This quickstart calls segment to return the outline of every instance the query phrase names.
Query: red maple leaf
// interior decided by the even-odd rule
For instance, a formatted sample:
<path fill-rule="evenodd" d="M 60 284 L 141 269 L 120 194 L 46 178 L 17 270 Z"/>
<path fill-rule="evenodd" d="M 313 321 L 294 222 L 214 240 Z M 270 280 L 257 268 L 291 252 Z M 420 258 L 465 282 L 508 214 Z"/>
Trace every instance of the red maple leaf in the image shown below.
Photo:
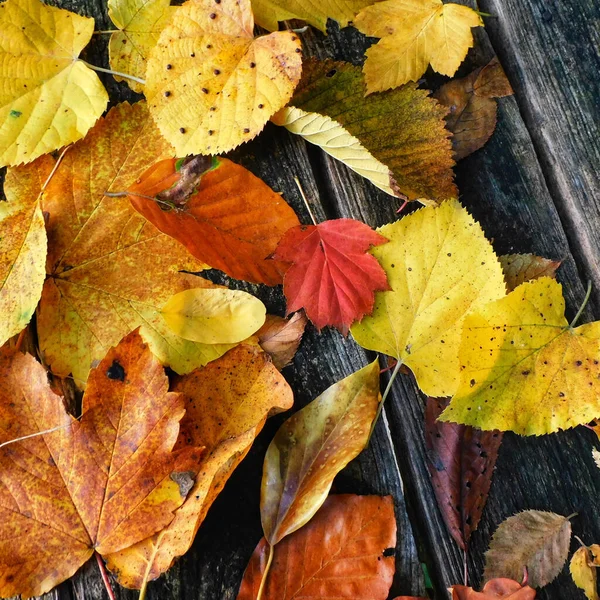
<path fill-rule="evenodd" d="M 274 259 L 292 263 L 284 277 L 284 293 L 286 297 L 288 314 L 302 308 L 318 329 L 328 325 L 336 327 L 346 335 L 351 324 L 373 310 L 375 291 L 389 289 L 386 274 L 375 258 L 366 252 L 372 246 L 385 244 L 388 240 L 363 223 L 352 219 L 336 219 L 314 225 L 294 227 L 285 233 L 274 255 Z"/>

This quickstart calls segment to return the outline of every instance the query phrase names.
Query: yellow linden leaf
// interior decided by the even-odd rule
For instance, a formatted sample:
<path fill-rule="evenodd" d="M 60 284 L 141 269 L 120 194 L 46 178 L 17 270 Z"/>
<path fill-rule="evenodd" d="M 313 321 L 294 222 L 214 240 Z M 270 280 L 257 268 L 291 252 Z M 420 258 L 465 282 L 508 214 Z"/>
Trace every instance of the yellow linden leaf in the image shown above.
<path fill-rule="evenodd" d="M 585 424 L 600 416 L 600 321 L 571 328 L 564 317 L 564 302 L 561 285 L 552 279 L 544 277 L 521 285 L 504 298 L 475 310 L 465 321 L 459 355 L 461 370 L 460 384 L 455 397 L 439 419 L 446 421 L 454 421 L 485 429 L 510 430 L 523 435 L 540 435 Z"/>
<path fill-rule="evenodd" d="M 278 23 L 291 19 L 300 19 L 325 32 L 328 18 L 338 22 L 343 27 L 347 26 L 361 9 L 372 4 L 376 0 L 326 0 L 316 3 L 311 0 L 252 0 L 252 7 L 257 24 L 270 31 L 277 31 Z"/>
<path fill-rule="evenodd" d="M 109 43 L 109 59 L 112 70 L 145 79 L 147 60 L 151 50 L 156 44 L 160 34 L 171 18 L 176 8 L 170 6 L 170 0 L 108 0 L 108 10 L 109 16 L 113 22 L 121 31 L 112 34 Z M 143 84 L 118 76 L 114 77 L 119 81 L 126 81 L 130 88 L 137 92 L 141 93 L 144 88 Z"/>
<path fill-rule="evenodd" d="M 39 201 L 41 189 L 51 171 L 54 160 L 45 156 L 38 164 L 12 168 L 8 170 L 4 187 L 7 202 L 0 202 L 0 315 L 0 346 L 4 344 L 9 338 L 18 333 L 28 324 L 40 298 L 45 277 L 45 269 L 47 242 L 44 220 Z"/>
<path fill-rule="evenodd" d="M 401 196 L 390 170 L 367 150 L 356 137 L 352 136 L 343 126 L 329 117 L 315 113 L 307 112 L 299 108 L 287 107 L 277 113 L 272 119 L 275 124 L 283 126 L 291 132 L 304 138 L 307 142 L 317 145 L 324 151 L 373 183 L 376 187 L 393 196 Z"/>
<path fill-rule="evenodd" d="M 243 291 L 224 289 L 208 289 L 196 288 L 180 292 L 169 299 L 162 309 L 161 313 L 167 324 L 175 334 L 185 339 L 206 344 L 233 344 L 241 342 L 256 332 L 264 324 L 266 316 L 266 308 L 259 299 Z"/>
<path fill-rule="evenodd" d="M 109 98 L 97 75 L 78 59 L 78 55 L 91 38 L 95 21 L 58 8 L 47 6 L 36 0 L 6 0 L 0 7 L 0 166 L 29 162 L 40 156 L 83 137 L 104 111 Z"/>
<path fill-rule="evenodd" d="M 588 600 L 600 600 L 597 590 L 597 565 L 595 563 L 597 557 L 600 557 L 600 545 L 594 544 L 589 547 L 582 546 L 574 553 L 570 562 L 570 572 L 573 580 L 577 587 L 583 590 Z"/>
<path fill-rule="evenodd" d="M 292 32 L 279 32 L 253 39 L 253 19 L 249 0 L 223 0 L 219 3 L 209 0 L 193 0 L 180 7 L 168 26 L 164 29 L 148 60 L 146 92 L 151 113 L 163 134 L 175 147 L 179 156 L 190 154 L 214 154 L 226 152 L 258 135 L 272 115 L 289 101 L 301 75 L 301 51 L 299 37 Z"/>
<path fill-rule="evenodd" d="M 376 292 L 374 312 L 350 328 L 353 336 L 362 347 L 392 356 L 411 368 L 421 389 L 430 396 L 451 396 L 458 386 L 460 372 L 458 358 L 462 324 L 468 311 L 502 297 L 505 293 L 503 271 L 491 245 L 478 224 L 456 200 L 450 200 L 437 207 L 426 207 L 394 223 L 383 226 L 377 231 L 390 241 L 371 250 L 386 272 L 391 291 Z"/>
<path fill-rule="evenodd" d="M 387 0 L 363 9 L 354 20 L 354 25 L 366 35 L 383 38 L 367 51 L 364 71 L 368 93 L 394 88 L 410 81 L 417 81 L 425 72 L 429 63 L 439 73 L 449 76 L 453 76 L 473 44 L 472 27 L 484 25 L 481 17 L 471 8 L 456 4 L 443 4 L 441 0 Z"/>

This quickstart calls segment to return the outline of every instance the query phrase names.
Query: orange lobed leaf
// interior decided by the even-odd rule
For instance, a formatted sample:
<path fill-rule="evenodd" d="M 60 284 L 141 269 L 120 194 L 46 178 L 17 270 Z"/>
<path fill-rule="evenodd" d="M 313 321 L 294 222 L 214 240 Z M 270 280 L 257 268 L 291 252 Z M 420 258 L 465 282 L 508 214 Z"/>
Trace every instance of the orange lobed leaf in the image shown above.
<path fill-rule="evenodd" d="M 108 567 L 117 574 L 119 582 L 126 587 L 140 588 L 145 578 L 154 579 L 169 568 L 177 557 L 183 555 L 189 548 L 210 507 L 232 473 L 248 452 L 255 438 L 261 430 L 268 415 L 289 409 L 294 402 L 291 389 L 265 353 L 255 346 L 240 345 L 212 363 L 176 380 L 173 388 L 183 396 L 187 412 L 181 422 L 181 432 L 176 448 L 183 449 L 203 444 L 206 453 L 200 465 L 199 475 L 185 502 L 176 512 L 173 521 L 159 533 L 107 558 Z"/>
<path fill-rule="evenodd" d="M 185 472 L 188 479 L 195 477 L 202 453 L 198 446 L 173 453 L 184 411 L 184 399 L 178 394 L 168 392 L 168 380 L 163 370 L 137 332 L 133 332 L 108 354 L 91 374 L 83 402 L 83 414 L 79 422 L 67 414 L 61 398 L 50 391 L 45 369 L 30 356 L 3 350 L 0 356 L 0 442 L 56 428 L 53 432 L 10 444 L 0 450 L 0 595 L 6 597 L 18 594 L 25 596 L 40 595 L 69 577 L 96 551 L 101 554 L 114 552 L 131 545 L 166 526 L 186 497 L 177 482 Z"/>
<path fill-rule="evenodd" d="M 283 237 L 274 255 L 276 259 L 292 263 L 284 277 L 284 293 L 286 297 L 288 313 L 304 308 L 309 319 L 320 329 L 327 325 L 336 327 L 346 335 L 352 323 L 372 312 L 374 303 L 374 291 L 389 290 L 386 274 L 375 258 L 366 252 L 371 247 L 386 243 L 387 239 L 363 223 L 350 219 L 337 219 L 314 225 L 300 226 L 290 230 Z"/>
<path fill-rule="evenodd" d="M 523 586 L 516 581 L 504 578 L 496 578 L 487 582 L 481 592 L 477 592 L 470 587 L 459 585 L 451 587 L 452 596 L 452 600 L 488 600 L 492 599 L 521 600 L 533 600 L 537 597 L 534 589 L 528 586 Z"/>
<path fill-rule="evenodd" d="M 392 497 L 344 495 L 335 495 L 329 497 L 309 524 L 280 542 L 274 549 L 274 556 L 261 600 L 294 600 L 302 598 L 321 598 L 383 600 L 387 598 L 395 570 L 395 556 L 386 556 L 383 551 L 396 546 L 396 527 Z M 244 574 L 237 600 L 255 600 L 266 565 L 269 548 L 267 541 L 263 538 L 255 549 Z"/>
<path fill-rule="evenodd" d="M 193 256 L 235 278 L 270 285 L 280 284 L 286 265 L 269 259 L 284 233 L 299 223 L 294 211 L 281 197 L 244 167 L 222 158 L 215 158 L 199 180 L 195 190 L 192 186 L 188 191 L 189 195 L 172 210 L 165 210 L 164 204 L 148 199 L 158 197 L 178 184 L 181 176 L 176 159 L 163 160 L 149 168 L 128 190 L 133 207 L 160 230 L 183 243 Z"/>

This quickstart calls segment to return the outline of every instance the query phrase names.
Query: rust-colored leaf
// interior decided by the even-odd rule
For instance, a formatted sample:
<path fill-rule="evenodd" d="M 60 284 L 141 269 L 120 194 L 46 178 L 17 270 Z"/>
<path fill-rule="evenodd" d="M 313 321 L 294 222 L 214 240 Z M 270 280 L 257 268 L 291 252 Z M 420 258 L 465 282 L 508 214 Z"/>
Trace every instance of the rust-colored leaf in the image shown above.
<path fill-rule="evenodd" d="M 52 429 L 55 431 L 10 444 L 0 450 L 0 597 L 40 595 L 69 577 L 96 551 L 101 554 L 119 551 L 165 527 L 185 499 L 172 475 L 188 471 L 195 478 L 202 453 L 201 448 L 193 447 L 173 453 L 184 411 L 184 398 L 179 394 L 168 392 L 168 380 L 161 366 L 137 332 L 133 332 L 108 354 L 91 374 L 83 401 L 83 415 L 79 422 L 66 413 L 61 398 L 50 391 L 45 369 L 30 356 L 4 350 L 0 356 L 0 442 Z"/>
<path fill-rule="evenodd" d="M 151 167 L 128 190 L 134 208 L 160 230 L 183 243 L 192 255 L 214 268 L 218 268 L 234 278 L 271 285 L 281 284 L 286 265 L 270 259 L 285 231 L 300 224 L 293 210 L 277 193 L 243 167 L 223 158 L 214 158 L 212 164 L 186 189 L 192 195 L 182 200 L 180 197 L 172 210 L 165 210 L 165 192 L 178 185 L 182 172 L 177 170 L 178 161 L 174 159 L 164 160 Z M 150 199 L 157 197 L 160 202 Z"/>
<path fill-rule="evenodd" d="M 256 333 L 261 348 L 271 356 L 274 365 L 280 370 L 291 362 L 300 344 L 307 321 L 306 315 L 301 311 L 295 313 L 287 319 L 273 315 L 267 315 L 265 323 L 261 329 Z"/>
<path fill-rule="evenodd" d="M 556 272 L 561 265 L 561 261 L 555 261 L 531 254 L 513 254 L 499 257 L 504 273 L 508 291 L 512 291 L 519 285 L 525 282 L 544 277 L 550 277 L 555 278 Z"/>
<path fill-rule="evenodd" d="M 488 496 L 494 469 L 503 435 L 497 431 L 483 431 L 467 426 L 438 421 L 438 417 L 449 404 L 449 399 L 427 398 L 425 419 L 425 437 L 428 453 L 428 465 L 438 504 L 445 522 L 457 544 L 464 550 L 468 545 L 471 534 L 477 529 Z"/>
<path fill-rule="evenodd" d="M 121 584 L 127 587 L 140 588 L 145 578 L 152 580 L 167 570 L 176 558 L 188 550 L 210 507 L 232 473 L 248 452 L 256 436 L 261 430 L 268 415 L 288 409 L 292 406 L 293 398 L 291 389 L 265 353 L 255 346 L 240 345 L 207 366 L 175 380 L 173 388 L 182 395 L 187 412 L 181 422 L 181 431 L 176 448 L 183 449 L 203 444 L 206 454 L 200 465 L 199 474 L 184 504 L 176 511 L 174 520 L 162 531 L 122 551 L 108 556 L 108 567 L 116 573 Z"/>
<path fill-rule="evenodd" d="M 498 578 L 487 582 L 481 592 L 477 592 L 470 587 L 459 585 L 451 587 L 452 600 L 489 600 L 493 599 L 518 600 L 533 600 L 537 597 L 535 590 L 528 586 L 524 586 L 514 580 L 502 578 Z"/>
<path fill-rule="evenodd" d="M 385 553 L 386 549 L 396 547 L 396 527 L 392 497 L 341 495 L 329 496 L 310 524 L 286 538 L 274 548 L 274 556 L 261 600 L 298 600 L 308 598 L 383 600 L 387 599 L 395 569 L 395 558 Z M 269 548 L 267 541 L 263 537 L 255 550 L 246 569 L 237 600 L 255 600 L 266 565 Z"/>

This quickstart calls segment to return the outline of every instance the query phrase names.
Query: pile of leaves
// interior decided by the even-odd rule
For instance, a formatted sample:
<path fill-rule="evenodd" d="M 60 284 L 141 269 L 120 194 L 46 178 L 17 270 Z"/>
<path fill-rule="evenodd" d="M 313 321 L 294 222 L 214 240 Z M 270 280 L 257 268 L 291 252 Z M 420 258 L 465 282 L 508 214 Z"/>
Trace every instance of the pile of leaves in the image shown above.
<path fill-rule="evenodd" d="M 146 99 L 114 106 L 104 115 L 110 98 L 92 66 L 78 57 L 95 32 L 94 20 L 32 0 L 7 0 L 0 5 L 0 165 L 7 167 L 0 221 L 0 597 L 40 595 L 72 576 L 93 555 L 123 586 L 145 590 L 190 547 L 214 499 L 248 451 L 269 416 L 292 408 L 293 392 L 280 371 L 292 361 L 308 320 L 318 329 L 333 326 L 365 348 L 395 361 L 387 389 L 381 395 L 379 359 L 336 383 L 282 424 L 265 454 L 261 492 L 262 539 L 248 562 L 238 600 L 286 600 L 299 597 L 387 599 L 395 570 L 396 527 L 392 497 L 329 495 L 335 476 L 365 448 L 397 374 L 411 372 L 427 400 L 425 430 L 432 481 L 446 525 L 465 553 L 483 512 L 504 431 L 540 436 L 600 419 L 600 323 L 567 323 L 561 285 L 553 279 L 559 263 L 532 255 L 497 256 L 480 226 L 459 202 L 452 169 L 456 161 L 484 146 L 496 126 L 496 99 L 513 93 L 496 59 L 432 93 L 418 84 L 428 67 L 452 78 L 473 44 L 472 28 L 484 25 L 481 14 L 467 7 L 438 0 L 356 0 L 315 4 L 297 0 L 190 0 L 175 8 L 166 0 L 109 0 L 111 73 Z M 225 154 L 258 135 L 269 121 L 321 148 L 394 199 L 424 206 L 376 230 L 353 218 L 303 224 L 281 195 Z M 525 600 L 556 577 L 568 557 L 572 517 L 527 510 L 501 524 L 491 543 L 481 592 L 460 584 L 450 590 L 453 599 L 506 598 Z M 377 39 L 366 53 L 365 66 L 303 57 L 301 33 L 288 22 L 298 18 L 324 31 L 328 17 Z M 288 317 L 267 314 L 264 304 L 250 293 L 214 284 L 203 274 L 214 268 L 237 280 L 284 288 Z M 596 600 L 597 546 L 582 546 L 571 559 L 572 578 L 591 600 Z M 255 22 L 272 33 L 255 34 Z"/>

